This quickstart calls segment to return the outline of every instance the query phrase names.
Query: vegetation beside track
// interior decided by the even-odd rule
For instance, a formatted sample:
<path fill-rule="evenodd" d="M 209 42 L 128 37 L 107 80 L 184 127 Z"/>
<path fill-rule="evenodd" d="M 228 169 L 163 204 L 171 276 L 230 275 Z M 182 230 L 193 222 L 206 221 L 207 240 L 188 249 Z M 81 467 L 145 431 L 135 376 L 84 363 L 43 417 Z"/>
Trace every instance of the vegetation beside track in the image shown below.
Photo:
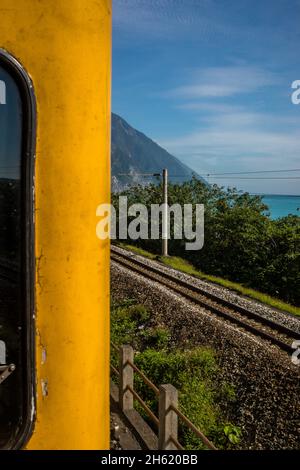
<path fill-rule="evenodd" d="M 170 256 L 168 257 L 164 257 L 157 255 L 137 246 L 123 243 L 118 241 L 117 245 L 125 249 L 130 250 L 137 254 L 152 260 L 160 261 L 164 264 L 182 272 L 224 287 L 250 298 L 280 310 L 285 311 L 296 316 L 300 316 L 300 308 L 299 308 L 281 300 L 243 285 L 223 278 L 207 274 L 197 269 L 189 262 L 179 257 Z"/>
<path fill-rule="evenodd" d="M 111 315 L 111 339 L 116 345 L 129 344 L 136 350 L 135 363 L 149 378 L 154 384 L 171 383 L 178 389 L 180 406 L 185 415 L 220 449 L 233 449 L 240 441 L 241 431 L 235 424 L 230 421 L 228 410 L 235 400 L 235 392 L 233 386 L 219 379 L 217 361 L 215 352 L 211 348 L 197 347 L 178 349 L 172 340 L 170 333 L 165 326 L 155 325 L 151 320 L 150 314 L 144 306 L 140 305 L 129 299 L 121 304 L 112 304 Z M 135 381 L 135 388 L 152 410 L 157 414 L 157 401 L 152 391 L 136 376 Z M 203 449 L 203 445 L 197 437 L 181 424 L 180 429 L 180 439 L 185 448 L 190 450 Z M 112 350 L 112 361 L 117 365 L 117 356 Z M 135 407 L 147 418 L 137 402 Z"/>
<path fill-rule="evenodd" d="M 185 251 L 185 240 L 174 240 L 174 221 L 171 219 L 171 239 L 169 243 L 169 253 L 179 260 L 162 260 L 166 263 L 175 263 L 183 270 L 196 270 L 192 274 L 230 288 L 250 297 L 299 316 L 300 294 L 300 217 L 293 214 L 273 221 L 268 215 L 268 208 L 263 202 L 262 197 L 239 191 L 234 188 L 223 188 L 216 185 L 207 185 L 193 177 L 192 181 L 181 184 L 168 184 L 169 205 L 178 204 L 205 204 L 205 236 L 204 247 L 197 251 Z M 150 213 L 151 205 L 161 202 L 162 185 L 151 184 L 146 186 L 132 186 L 120 194 L 112 194 L 113 205 L 117 210 L 119 195 L 127 196 L 128 207 L 137 203 L 145 205 Z M 161 240 L 140 240 L 127 242 L 155 255 L 159 255 L 161 251 Z"/>

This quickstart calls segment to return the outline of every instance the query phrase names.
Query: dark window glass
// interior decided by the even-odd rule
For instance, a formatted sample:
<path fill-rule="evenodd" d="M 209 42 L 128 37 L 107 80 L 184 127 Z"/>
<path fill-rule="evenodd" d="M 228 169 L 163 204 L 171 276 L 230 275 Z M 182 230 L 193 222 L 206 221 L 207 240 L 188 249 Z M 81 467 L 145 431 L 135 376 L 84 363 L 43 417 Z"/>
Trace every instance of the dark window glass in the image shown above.
<path fill-rule="evenodd" d="M 24 317 L 22 309 L 25 305 L 21 298 L 24 298 L 22 275 L 22 207 L 21 186 L 23 109 L 20 91 L 15 81 L 0 64 L 0 375 L 4 373 L 8 376 L 0 384 L 0 448 L 11 447 L 24 423 L 25 409 L 24 366 L 25 362 L 24 353 Z M 9 365 L 13 365 L 12 369 L 8 369 Z"/>

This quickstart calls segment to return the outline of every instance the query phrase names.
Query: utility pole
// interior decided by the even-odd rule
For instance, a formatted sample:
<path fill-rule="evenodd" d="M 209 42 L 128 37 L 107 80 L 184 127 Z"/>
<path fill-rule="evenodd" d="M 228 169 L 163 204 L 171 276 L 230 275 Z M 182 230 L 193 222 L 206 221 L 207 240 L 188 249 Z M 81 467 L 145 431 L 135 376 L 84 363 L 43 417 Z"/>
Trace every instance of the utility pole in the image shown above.
<path fill-rule="evenodd" d="M 162 256 L 168 256 L 168 228 L 169 224 L 168 195 L 168 169 L 163 169 L 162 175 L 159 173 L 136 173 L 136 175 L 141 176 L 163 177 L 163 183 L 162 185 L 163 195 L 162 224 Z M 117 176 L 132 176 L 131 174 L 121 173 Z"/>
<path fill-rule="evenodd" d="M 168 208 L 168 171 L 167 169 L 163 169 L 163 207 L 162 228 L 162 256 L 168 256 L 168 217 L 169 213 Z"/>

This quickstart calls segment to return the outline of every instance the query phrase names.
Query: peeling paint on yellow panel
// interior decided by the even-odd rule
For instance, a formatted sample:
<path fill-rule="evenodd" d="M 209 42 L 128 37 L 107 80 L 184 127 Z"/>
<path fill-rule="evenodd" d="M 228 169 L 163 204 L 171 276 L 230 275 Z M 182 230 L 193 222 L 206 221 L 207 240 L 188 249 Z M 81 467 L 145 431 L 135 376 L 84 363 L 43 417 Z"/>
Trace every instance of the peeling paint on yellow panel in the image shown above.
<path fill-rule="evenodd" d="M 28 449 L 105 449 L 109 445 L 109 243 L 98 240 L 95 235 L 96 220 L 95 211 L 98 204 L 109 202 L 110 178 L 110 101 L 111 49 L 111 0 L 1 0 L 0 46 L 17 58 L 31 76 L 36 92 L 38 117 L 36 164 L 36 255 L 38 259 L 36 277 L 36 313 L 38 334 L 36 343 L 37 387 L 37 417 L 34 432 L 28 444 Z"/>

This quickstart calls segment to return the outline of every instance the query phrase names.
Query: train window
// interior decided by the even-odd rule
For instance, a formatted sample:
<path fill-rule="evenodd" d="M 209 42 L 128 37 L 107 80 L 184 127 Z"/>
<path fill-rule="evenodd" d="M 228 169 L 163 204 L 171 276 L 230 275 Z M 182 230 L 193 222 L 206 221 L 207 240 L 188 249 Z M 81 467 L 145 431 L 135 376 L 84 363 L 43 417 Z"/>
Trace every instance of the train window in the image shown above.
<path fill-rule="evenodd" d="M 32 197 L 34 130 L 34 101 L 31 83 L 21 66 L 5 52 L 0 49 L 0 449 L 18 448 L 23 445 L 32 427 L 34 378 L 33 373 L 33 233 L 32 223 L 33 205 Z"/>

